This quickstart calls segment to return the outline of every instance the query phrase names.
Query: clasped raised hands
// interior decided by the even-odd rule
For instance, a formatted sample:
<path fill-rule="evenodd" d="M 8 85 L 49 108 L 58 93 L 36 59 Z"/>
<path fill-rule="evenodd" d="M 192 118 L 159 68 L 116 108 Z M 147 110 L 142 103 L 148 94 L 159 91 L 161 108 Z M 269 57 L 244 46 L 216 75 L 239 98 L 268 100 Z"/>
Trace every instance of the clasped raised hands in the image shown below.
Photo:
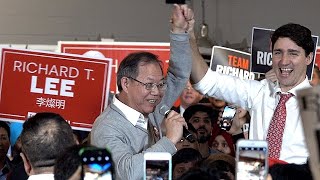
<path fill-rule="evenodd" d="M 193 30 L 194 22 L 194 14 L 192 10 L 185 4 L 181 5 L 175 4 L 174 3 L 173 8 L 170 21 L 172 25 L 172 32 L 175 33 L 182 33 L 189 32 L 192 28 Z"/>

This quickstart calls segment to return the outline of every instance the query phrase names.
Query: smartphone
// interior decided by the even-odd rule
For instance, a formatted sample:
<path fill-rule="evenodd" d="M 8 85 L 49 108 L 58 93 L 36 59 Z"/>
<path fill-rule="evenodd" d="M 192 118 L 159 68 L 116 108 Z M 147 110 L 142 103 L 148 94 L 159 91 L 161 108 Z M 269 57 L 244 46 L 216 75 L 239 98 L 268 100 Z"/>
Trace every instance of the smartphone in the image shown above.
<path fill-rule="evenodd" d="M 80 157 L 81 157 L 83 169 L 84 171 L 84 179 L 86 180 L 87 179 L 112 180 L 114 179 L 114 170 L 111 154 L 108 150 L 104 148 L 90 147 L 83 147 L 79 152 Z"/>
<path fill-rule="evenodd" d="M 144 155 L 144 180 L 171 180 L 172 178 L 172 157 L 170 153 L 164 152 L 146 152 Z"/>
<path fill-rule="evenodd" d="M 248 140 L 242 139 L 237 142 L 236 163 L 236 174 L 237 180 L 262 180 L 266 179 L 268 171 L 268 145 L 266 141 L 252 140 Z"/>
<path fill-rule="evenodd" d="M 232 125 L 232 121 L 236 113 L 236 107 L 229 106 L 225 106 L 225 107 L 222 114 L 222 119 L 223 120 L 219 121 L 219 127 L 224 130 L 229 131 Z"/>
<path fill-rule="evenodd" d="M 166 4 L 185 4 L 185 0 L 166 0 Z"/>

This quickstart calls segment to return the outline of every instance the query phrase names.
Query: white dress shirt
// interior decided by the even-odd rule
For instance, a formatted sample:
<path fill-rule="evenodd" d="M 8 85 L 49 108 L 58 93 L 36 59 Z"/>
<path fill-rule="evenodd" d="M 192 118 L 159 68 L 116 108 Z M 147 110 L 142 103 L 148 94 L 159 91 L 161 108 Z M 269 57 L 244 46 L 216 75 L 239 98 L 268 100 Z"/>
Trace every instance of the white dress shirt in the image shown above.
<path fill-rule="evenodd" d="M 29 176 L 28 180 L 54 180 L 54 174 L 36 174 L 38 175 L 33 175 Z"/>
<path fill-rule="evenodd" d="M 115 106 L 120 109 L 129 121 L 135 126 L 138 126 L 136 125 L 143 127 L 145 129 L 147 129 L 148 125 L 147 124 L 148 119 L 146 118 L 144 118 L 143 114 L 128 106 L 117 99 L 115 95 L 113 101 Z M 145 123 L 140 123 L 140 121 L 139 120 L 145 121 L 143 122 Z"/>
<path fill-rule="evenodd" d="M 180 105 L 179 107 L 180 111 L 180 114 L 183 118 L 183 113 L 185 112 L 185 108 L 184 108 Z"/>
<path fill-rule="evenodd" d="M 249 80 L 242 80 L 236 77 L 220 74 L 209 69 L 201 81 L 194 85 L 194 88 L 204 94 L 215 97 L 230 103 L 233 103 L 249 111 L 251 116 L 250 125 L 249 139 L 260 140 L 266 140 L 269 125 L 277 105 L 280 99 L 280 95 L 276 92 L 281 92 L 279 85 L 265 79 L 261 81 Z M 282 146 L 280 154 L 280 159 L 290 163 L 295 163 L 300 164 L 305 163 L 309 154 L 306 146 L 302 124 L 299 109 L 298 101 L 296 95 L 296 91 L 304 88 L 311 87 L 307 78 L 303 82 L 289 91 L 291 93 L 295 95 L 288 100 L 286 104 L 287 115 L 285 128 L 283 136 Z"/>

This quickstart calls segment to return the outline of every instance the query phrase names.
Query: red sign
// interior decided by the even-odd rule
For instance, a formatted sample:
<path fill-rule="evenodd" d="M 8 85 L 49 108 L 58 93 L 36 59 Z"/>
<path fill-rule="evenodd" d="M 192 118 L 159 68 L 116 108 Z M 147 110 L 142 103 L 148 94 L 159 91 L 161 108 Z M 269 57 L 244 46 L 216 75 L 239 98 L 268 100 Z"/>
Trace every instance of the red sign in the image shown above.
<path fill-rule="evenodd" d="M 2 49 L 2 60 L 0 66 L 1 79 L 0 84 L 0 119 L 12 121 L 23 121 L 31 115 L 37 112 L 53 112 L 61 114 L 75 129 L 90 130 L 95 119 L 106 107 L 108 94 L 112 60 L 110 59 L 95 59 L 77 55 L 59 54 L 50 52 L 46 52 L 26 50 L 8 49 Z"/>
<path fill-rule="evenodd" d="M 77 41 L 71 42 L 72 41 L 66 42 L 62 41 L 58 43 L 58 48 L 61 52 L 66 53 L 79 54 L 83 55 L 85 53 L 89 51 L 98 51 L 102 53 L 105 57 L 113 59 L 112 70 L 110 89 L 110 92 L 115 94 L 117 92 L 116 77 L 118 67 L 122 60 L 129 54 L 135 52 L 142 51 L 146 51 L 158 55 L 159 59 L 163 61 L 164 67 L 164 71 L 167 72 L 168 65 L 170 54 L 170 43 L 157 43 L 135 42 L 81 42 Z"/>
<path fill-rule="evenodd" d="M 320 48 L 318 47 L 316 51 L 315 60 L 316 58 L 315 63 L 319 68 L 320 66 Z"/>

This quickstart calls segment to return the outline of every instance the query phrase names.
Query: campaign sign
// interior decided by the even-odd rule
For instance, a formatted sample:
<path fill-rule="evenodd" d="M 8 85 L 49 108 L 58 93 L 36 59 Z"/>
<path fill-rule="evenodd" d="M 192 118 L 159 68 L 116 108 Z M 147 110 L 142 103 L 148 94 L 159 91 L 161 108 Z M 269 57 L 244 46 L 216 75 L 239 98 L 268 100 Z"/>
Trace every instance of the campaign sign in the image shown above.
<path fill-rule="evenodd" d="M 68 41 L 59 41 L 58 44 L 58 48 L 61 52 L 65 53 L 80 54 L 82 55 L 90 51 L 97 51 L 103 54 L 105 57 L 113 59 L 112 70 L 110 85 L 110 92 L 114 94 L 117 93 L 117 89 L 116 76 L 118 69 L 118 67 L 122 60 L 129 54 L 134 52 L 145 51 L 158 55 L 159 60 L 163 61 L 164 68 L 164 72 L 167 72 L 168 64 L 170 56 L 170 43 L 161 43 L 139 42 L 90 42 Z"/>
<path fill-rule="evenodd" d="M 315 63 L 319 68 L 320 64 L 320 49 L 318 46 L 316 53 L 316 57 L 314 58 L 316 58 Z"/>
<path fill-rule="evenodd" d="M 212 70 L 220 73 L 238 77 L 242 79 L 249 79 L 253 80 L 255 76 L 254 73 L 250 72 L 251 66 L 250 58 L 250 54 L 245 52 L 240 51 L 224 47 L 218 46 L 214 46 L 212 50 L 212 56 L 211 60 L 210 67 Z"/>
<path fill-rule="evenodd" d="M 252 46 L 251 52 L 252 72 L 261 73 L 265 73 L 269 71 L 272 67 L 272 60 L 271 41 L 271 37 L 274 30 L 270 29 L 261 28 L 255 27 L 253 27 L 252 34 L 252 41 L 251 48 Z M 309 80 L 311 80 L 312 76 L 313 68 L 315 61 L 316 48 L 315 49 L 313 53 L 314 54 L 312 62 L 308 65 L 307 70 L 307 75 Z M 316 46 L 317 47 L 318 40 L 318 36 L 312 36 L 314 42 L 315 48 Z"/>
<path fill-rule="evenodd" d="M 38 112 L 53 112 L 61 114 L 70 124 L 74 129 L 90 130 L 95 119 L 104 109 L 107 104 L 106 100 L 108 96 L 112 59 L 95 59 L 77 55 L 59 54 L 57 53 L 3 48 L 1 57 L 0 72 L 1 79 L 0 84 L 0 119 L 12 121 L 23 121 L 28 117 Z"/>

